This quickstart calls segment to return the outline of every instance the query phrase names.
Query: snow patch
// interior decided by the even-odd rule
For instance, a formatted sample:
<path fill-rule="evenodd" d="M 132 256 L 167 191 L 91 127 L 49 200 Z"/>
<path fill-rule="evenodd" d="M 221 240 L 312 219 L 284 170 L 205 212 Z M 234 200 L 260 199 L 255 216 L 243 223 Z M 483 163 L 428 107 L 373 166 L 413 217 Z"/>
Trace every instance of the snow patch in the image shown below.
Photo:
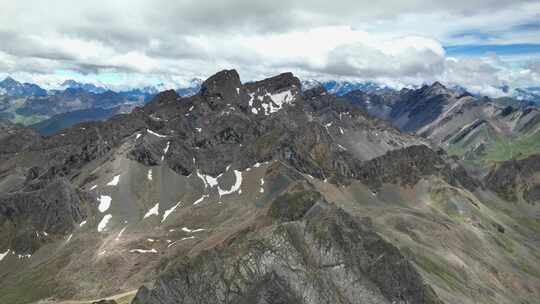
<path fill-rule="evenodd" d="M 112 217 L 112 215 L 110 214 L 106 214 L 99 223 L 97 228 L 98 232 L 100 232 L 104 231 L 108 223 Z"/>
<path fill-rule="evenodd" d="M 164 153 L 161 159 L 161 161 L 163 161 L 170 147 L 170 141 L 168 141 L 166 145 L 166 146 L 163 151 Z"/>
<path fill-rule="evenodd" d="M 149 169 L 147 175 L 147 179 L 151 181 L 153 178 L 152 173 L 152 169 Z"/>
<path fill-rule="evenodd" d="M 181 201 L 180 200 L 177 204 L 169 209 L 165 210 L 164 215 L 163 213 L 163 217 L 161 221 L 162 222 L 164 222 L 169 215 L 180 205 L 181 205 Z"/>
<path fill-rule="evenodd" d="M 188 233 L 194 233 L 204 231 L 207 229 L 193 229 L 193 230 L 186 227 L 183 227 L 181 230 Z"/>
<path fill-rule="evenodd" d="M 136 135 L 136 139 L 139 139 L 141 136 L 141 134 L 139 133 L 137 134 Z"/>
<path fill-rule="evenodd" d="M 209 195 L 203 195 L 192 204 L 195 205 L 196 205 L 202 202 L 205 198 L 209 197 Z"/>
<path fill-rule="evenodd" d="M 97 185 L 93 185 L 89 190 L 91 191 L 97 188 Z"/>
<path fill-rule="evenodd" d="M 98 210 L 102 213 L 106 211 L 110 208 L 111 202 L 112 200 L 110 196 L 103 195 L 102 194 L 98 200 L 100 203 L 98 207 Z"/>
<path fill-rule="evenodd" d="M 0 261 L 2 261 L 7 255 L 8 253 L 9 255 L 10 250 L 9 248 L 6 252 L 2 253 L 0 253 Z"/>
<path fill-rule="evenodd" d="M 117 176 L 114 176 L 112 180 L 108 183 L 106 184 L 109 186 L 117 186 L 120 180 L 120 175 L 115 175 Z"/>
<path fill-rule="evenodd" d="M 200 134 L 202 132 L 202 128 L 195 128 Z"/>
<path fill-rule="evenodd" d="M 148 212 L 144 215 L 143 219 L 146 218 L 147 218 L 153 215 L 159 215 L 159 203 L 156 203 L 152 208 L 148 210 Z"/>
<path fill-rule="evenodd" d="M 67 243 L 72 239 L 73 235 L 74 234 L 70 234 L 67 239 L 66 242 Z"/>
<path fill-rule="evenodd" d="M 118 234 L 115 240 L 118 241 L 119 241 L 121 237 L 125 230 L 126 230 L 127 226 L 123 228 L 122 228 Z"/>
<path fill-rule="evenodd" d="M 79 227 L 82 227 L 88 222 L 85 220 L 79 224 Z"/>
<path fill-rule="evenodd" d="M 152 248 L 153 249 L 148 250 L 142 249 L 132 249 L 128 252 L 133 253 L 158 253 L 157 250 Z"/>
<path fill-rule="evenodd" d="M 162 138 L 167 137 L 166 135 L 163 135 L 155 132 L 149 129 L 147 129 L 147 132 L 150 134 L 154 135 L 154 136 Z"/>
<path fill-rule="evenodd" d="M 230 190 L 224 190 L 219 187 L 219 184 L 218 187 L 218 192 L 220 196 L 231 194 L 235 192 L 239 191 L 240 188 L 242 183 L 242 175 L 241 171 L 235 170 L 234 169 L 235 179 L 235 183 L 231 188 Z"/>
<path fill-rule="evenodd" d="M 179 242 L 191 239 L 195 239 L 197 237 L 193 236 L 189 236 L 191 237 L 185 237 L 181 239 L 168 244 L 167 248 L 168 248 L 172 246 L 178 242 Z"/>
<path fill-rule="evenodd" d="M 209 175 L 202 175 L 206 183 L 212 188 L 218 185 L 217 177 L 215 177 L 215 178 Z"/>

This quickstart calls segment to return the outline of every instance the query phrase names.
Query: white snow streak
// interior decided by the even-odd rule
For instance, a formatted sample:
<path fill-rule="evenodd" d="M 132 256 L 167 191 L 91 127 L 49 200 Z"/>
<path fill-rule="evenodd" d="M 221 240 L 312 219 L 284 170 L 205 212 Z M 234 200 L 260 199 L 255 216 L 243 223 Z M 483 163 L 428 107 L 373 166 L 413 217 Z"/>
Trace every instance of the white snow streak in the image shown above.
<path fill-rule="evenodd" d="M 117 186 L 120 180 L 120 175 L 115 175 L 117 176 L 114 176 L 112 180 L 108 183 L 107 184 L 107 185 L 112 186 Z"/>
<path fill-rule="evenodd" d="M 125 230 L 126 230 L 127 226 L 123 228 L 122 228 L 118 234 L 115 240 L 118 241 L 119 241 L 121 237 Z"/>
<path fill-rule="evenodd" d="M 79 224 L 79 227 L 82 227 L 88 222 L 85 220 Z"/>
<path fill-rule="evenodd" d="M 0 261 L 2 261 L 7 255 L 8 253 L 9 255 L 10 250 L 9 248 L 6 252 L 2 253 L 0 253 Z"/>
<path fill-rule="evenodd" d="M 66 242 L 67 243 L 72 239 L 73 235 L 74 234 L 70 234 L 67 239 Z"/>
<path fill-rule="evenodd" d="M 134 249 L 130 250 L 130 253 L 158 253 L 157 250 L 152 248 L 153 249 L 148 250 L 142 249 Z"/>
<path fill-rule="evenodd" d="M 192 204 L 195 205 L 196 205 L 202 202 L 205 198 L 209 197 L 209 195 L 203 195 Z"/>
<path fill-rule="evenodd" d="M 156 203 L 152 208 L 148 210 L 148 212 L 144 215 L 143 219 L 149 217 L 153 215 L 159 215 L 159 203 Z"/>
<path fill-rule="evenodd" d="M 89 190 L 91 191 L 97 188 L 97 185 L 93 185 Z"/>
<path fill-rule="evenodd" d="M 165 148 L 164 149 L 163 153 L 164 151 L 164 153 L 161 159 L 163 161 L 170 147 L 170 141 L 168 141 Z"/>
<path fill-rule="evenodd" d="M 159 134 L 149 129 L 147 129 L 147 132 L 150 134 L 154 135 L 154 136 L 162 138 L 167 137 L 166 135 Z"/>
<path fill-rule="evenodd" d="M 181 201 L 180 200 L 177 204 L 164 212 L 163 217 L 161 221 L 162 222 L 164 222 L 169 215 L 180 205 L 181 205 Z"/>
<path fill-rule="evenodd" d="M 149 169 L 147 175 L 147 179 L 151 181 L 153 178 L 152 173 L 152 169 Z"/>
<path fill-rule="evenodd" d="M 181 230 L 188 233 L 194 233 L 204 231 L 207 229 L 195 229 L 193 230 L 186 227 L 183 227 Z"/>
<path fill-rule="evenodd" d="M 110 214 L 106 214 L 99 223 L 97 228 L 98 232 L 100 232 L 104 231 L 108 223 L 112 217 L 112 215 Z"/>

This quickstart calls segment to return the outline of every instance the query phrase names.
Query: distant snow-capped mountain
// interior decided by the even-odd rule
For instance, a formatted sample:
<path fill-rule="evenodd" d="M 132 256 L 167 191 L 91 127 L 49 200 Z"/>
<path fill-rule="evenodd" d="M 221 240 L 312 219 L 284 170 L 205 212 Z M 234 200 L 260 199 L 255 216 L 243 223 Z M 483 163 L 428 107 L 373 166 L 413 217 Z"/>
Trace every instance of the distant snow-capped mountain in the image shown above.
<path fill-rule="evenodd" d="M 74 80 L 66 80 L 61 84 L 61 88 L 65 89 L 69 88 L 74 89 L 81 89 L 88 92 L 98 94 L 103 93 L 107 91 L 107 89 L 103 88 L 104 87 L 93 85 L 95 84 L 87 83 L 81 83 Z"/>
<path fill-rule="evenodd" d="M 519 100 L 526 101 L 530 101 L 540 105 L 540 87 L 530 87 L 526 88 L 518 88 L 513 90 L 511 95 L 515 98 Z"/>
<path fill-rule="evenodd" d="M 14 97 L 40 96 L 46 96 L 48 92 L 35 84 L 29 83 L 21 83 L 10 77 L 6 77 L 4 80 L 0 81 L 0 94 L 4 95 L 8 95 Z"/>
<path fill-rule="evenodd" d="M 333 95 L 338 96 L 342 96 L 352 91 L 360 90 L 366 92 L 374 92 L 388 90 L 393 90 L 386 86 L 382 85 L 372 82 L 366 82 L 344 81 L 334 80 L 320 81 L 312 79 L 302 81 L 302 86 L 304 90 L 308 90 L 315 87 L 320 86 L 324 87 L 326 91 Z"/>
<path fill-rule="evenodd" d="M 194 78 L 190 80 L 190 81 L 186 86 L 176 89 L 176 91 L 179 95 L 183 97 L 192 96 L 198 93 L 200 90 L 203 80 L 199 78 Z"/>

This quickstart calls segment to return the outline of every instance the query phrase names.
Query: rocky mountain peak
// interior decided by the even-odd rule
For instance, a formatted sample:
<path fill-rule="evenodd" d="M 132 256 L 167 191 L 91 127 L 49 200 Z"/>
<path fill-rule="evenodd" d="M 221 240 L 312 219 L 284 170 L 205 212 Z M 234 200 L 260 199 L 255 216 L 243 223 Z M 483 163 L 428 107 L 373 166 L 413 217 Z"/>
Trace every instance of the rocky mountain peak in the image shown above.
<path fill-rule="evenodd" d="M 452 91 L 439 82 L 437 81 L 430 85 L 431 86 L 426 85 L 421 89 L 421 93 L 426 96 L 448 95 L 452 93 Z"/>
<path fill-rule="evenodd" d="M 290 72 L 286 72 L 273 77 L 251 83 L 250 86 L 255 87 L 260 87 L 265 89 L 270 92 L 273 92 L 291 88 L 296 87 L 297 89 L 301 89 L 301 81 L 295 76 Z"/>
<path fill-rule="evenodd" d="M 7 76 L 4 80 L 0 82 L 0 85 L 3 86 L 9 86 L 20 85 L 20 83 L 11 77 L 9 76 Z"/>
<path fill-rule="evenodd" d="M 200 94 L 204 97 L 214 99 L 235 99 L 239 94 L 242 84 L 240 80 L 240 77 L 236 70 L 232 69 L 233 70 L 224 70 L 217 73 L 212 76 L 202 83 Z"/>

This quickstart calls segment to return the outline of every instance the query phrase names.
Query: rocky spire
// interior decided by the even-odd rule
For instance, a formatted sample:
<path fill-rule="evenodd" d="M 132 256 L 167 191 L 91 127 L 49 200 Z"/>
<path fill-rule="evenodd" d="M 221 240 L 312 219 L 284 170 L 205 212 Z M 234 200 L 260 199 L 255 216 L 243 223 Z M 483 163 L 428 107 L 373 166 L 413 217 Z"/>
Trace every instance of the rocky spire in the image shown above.
<path fill-rule="evenodd" d="M 239 96 L 242 85 L 239 75 L 236 70 L 224 70 L 217 73 L 206 80 L 202 84 L 200 93 L 203 97 L 211 99 L 217 101 L 213 99 L 234 100 Z"/>

